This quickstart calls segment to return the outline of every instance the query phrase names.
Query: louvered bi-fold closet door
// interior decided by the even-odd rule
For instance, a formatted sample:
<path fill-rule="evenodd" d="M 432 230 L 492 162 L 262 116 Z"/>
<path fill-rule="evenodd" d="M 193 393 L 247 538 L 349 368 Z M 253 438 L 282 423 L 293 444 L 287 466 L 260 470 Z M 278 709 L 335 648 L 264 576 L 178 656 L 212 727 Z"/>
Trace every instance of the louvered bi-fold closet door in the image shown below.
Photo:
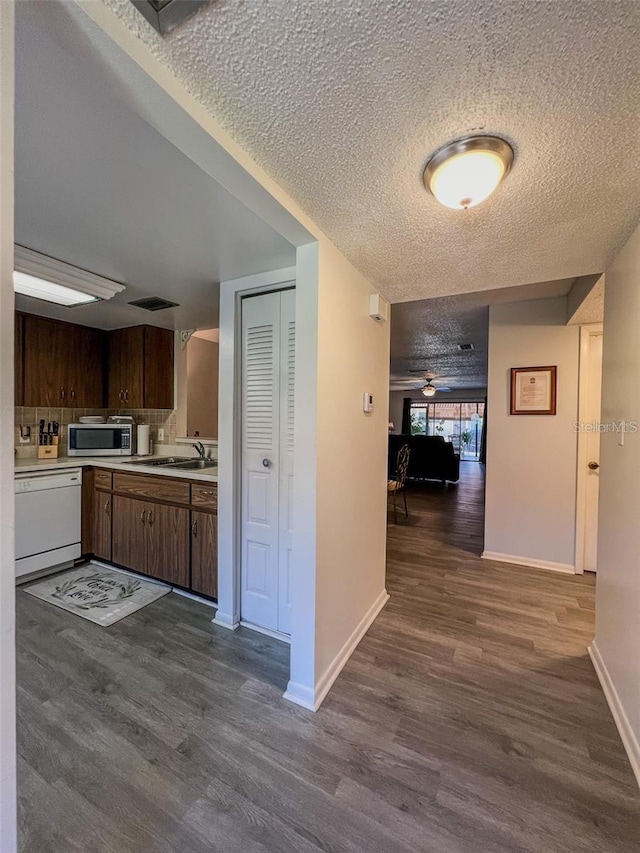
<path fill-rule="evenodd" d="M 278 631 L 287 634 L 291 634 L 291 624 L 292 602 L 291 596 L 293 536 L 294 417 L 295 387 L 295 290 L 281 292 L 281 300 L 280 427 L 279 526 L 279 544 Z"/>
<path fill-rule="evenodd" d="M 245 298 L 242 303 L 242 472 L 241 615 L 243 620 L 269 629 L 289 633 L 290 603 L 291 504 L 290 495 L 293 472 L 293 360 L 295 291 L 286 291 Z"/>

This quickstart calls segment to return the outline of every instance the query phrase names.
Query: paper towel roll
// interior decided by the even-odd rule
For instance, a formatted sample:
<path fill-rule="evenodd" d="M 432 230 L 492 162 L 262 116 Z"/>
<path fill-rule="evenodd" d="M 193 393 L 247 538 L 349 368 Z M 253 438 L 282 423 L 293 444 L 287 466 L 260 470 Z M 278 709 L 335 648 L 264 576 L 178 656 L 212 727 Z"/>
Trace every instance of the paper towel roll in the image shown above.
<path fill-rule="evenodd" d="M 137 426 L 137 455 L 148 455 L 150 452 L 150 427 L 146 424 L 141 424 Z"/>

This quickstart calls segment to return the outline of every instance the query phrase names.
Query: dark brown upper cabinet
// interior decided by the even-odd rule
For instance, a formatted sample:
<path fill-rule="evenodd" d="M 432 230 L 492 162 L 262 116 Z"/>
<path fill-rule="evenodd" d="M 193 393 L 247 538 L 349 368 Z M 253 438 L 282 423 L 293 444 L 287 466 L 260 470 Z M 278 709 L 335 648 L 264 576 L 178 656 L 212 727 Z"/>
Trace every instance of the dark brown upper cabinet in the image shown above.
<path fill-rule="evenodd" d="M 17 312 L 15 329 L 15 404 L 36 407 L 102 408 L 129 409 L 172 409 L 174 402 L 174 333 L 170 330 L 147 326 L 139 326 L 107 332 L 94 328 Z"/>
<path fill-rule="evenodd" d="M 14 341 L 14 371 L 15 382 L 14 389 L 14 406 L 24 406 L 24 316 L 20 313 L 16 311 L 15 318 Z"/>
<path fill-rule="evenodd" d="M 27 314 L 23 316 L 24 376 L 24 405 L 32 407 L 40 406 L 90 408 L 102 408 L 105 404 L 106 333 L 101 330 Z"/>
<path fill-rule="evenodd" d="M 148 326 L 137 326 L 111 331 L 109 337 L 108 408 L 125 409 L 172 409 L 174 404 L 174 331 Z"/>

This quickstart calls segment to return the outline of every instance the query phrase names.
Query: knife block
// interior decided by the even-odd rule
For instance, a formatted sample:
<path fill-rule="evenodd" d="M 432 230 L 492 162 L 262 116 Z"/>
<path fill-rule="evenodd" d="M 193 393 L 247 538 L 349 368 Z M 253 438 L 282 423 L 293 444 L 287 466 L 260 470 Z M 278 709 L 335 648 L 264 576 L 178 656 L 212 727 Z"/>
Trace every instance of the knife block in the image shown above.
<path fill-rule="evenodd" d="M 38 445 L 38 459 L 54 459 L 58 458 L 59 448 L 59 436 L 53 436 L 53 445 Z"/>
<path fill-rule="evenodd" d="M 38 447 L 38 459 L 53 459 L 58 458 L 58 452 L 59 448 L 58 445 L 43 445 Z"/>

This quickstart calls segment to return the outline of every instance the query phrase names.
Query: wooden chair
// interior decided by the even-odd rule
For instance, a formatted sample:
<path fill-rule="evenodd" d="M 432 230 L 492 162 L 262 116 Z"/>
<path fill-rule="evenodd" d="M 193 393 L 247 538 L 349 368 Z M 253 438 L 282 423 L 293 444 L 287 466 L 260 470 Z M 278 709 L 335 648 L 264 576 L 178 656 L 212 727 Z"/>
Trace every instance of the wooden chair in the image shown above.
<path fill-rule="evenodd" d="M 408 511 L 405 487 L 410 455 L 410 445 L 404 444 L 398 452 L 396 466 L 395 478 L 387 482 L 387 494 L 393 498 L 394 523 L 397 523 L 397 496 L 401 491 L 404 499 L 405 516 L 408 518 Z"/>

